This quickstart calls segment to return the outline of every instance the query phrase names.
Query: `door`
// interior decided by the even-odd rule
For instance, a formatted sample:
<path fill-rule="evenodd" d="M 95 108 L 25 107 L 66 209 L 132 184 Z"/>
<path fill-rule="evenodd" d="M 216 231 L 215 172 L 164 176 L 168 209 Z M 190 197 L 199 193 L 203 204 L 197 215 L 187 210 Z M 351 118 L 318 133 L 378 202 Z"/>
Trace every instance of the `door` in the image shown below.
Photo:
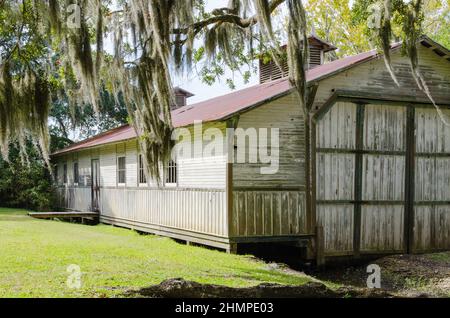
<path fill-rule="evenodd" d="M 357 149 L 362 150 L 357 156 L 357 190 L 355 221 L 355 254 L 370 254 L 401 253 L 407 251 L 406 229 L 405 225 L 408 218 L 408 183 L 407 178 L 408 170 L 408 154 L 410 150 L 408 143 L 408 108 L 404 106 L 385 104 L 368 104 L 360 105 L 359 110 L 361 114 L 359 124 L 360 138 Z"/>
<path fill-rule="evenodd" d="M 414 229 L 411 240 L 411 252 L 422 252 L 446 250 L 450 249 L 450 127 L 444 124 L 434 107 L 417 107 L 415 111 L 415 147 L 415 151 L 414 202 L 412 213 L 412 225 Z M 448 119 L 450 115 L 450 110 L 442 109 L 444 116 Z"/>
<path fill-rule="evenodd" d="M 450 249 L 450 137 L 450 127 L 443 123 L 433 106 L 389 103 L 338 102 L 318 120 L 316 134 L 316 212 L 317 224 L 324 229 L 325 252 L 327 256 L 340 255 L 381 254 L 396 253 L 413 253 L 446 250 Z M 442 109 L 445 116 L 450 119 L 450 110 Z"/>
<path fill-rule="evenodd" d="M 94 159 L 96 160 L 92 160 L 91 167 L 91 177 L 92 181 L 91 186 L 92 211 L 96 212 L 100 212 L 100 204 L 99 206 L 100 198 L 100 168 L 99 159 Z"/>
<path fill-rule="evenodd" d="M 325 253 L 329 256 L 394 253 L 406 251 L 405 232 L 406 178 L 407 130 L 407 107 L 387 104 L 376 104 L 357 102 L 338 102 L 317 122 L 316 139 L 316 215 L 318 225 L 323 226 Z"/>

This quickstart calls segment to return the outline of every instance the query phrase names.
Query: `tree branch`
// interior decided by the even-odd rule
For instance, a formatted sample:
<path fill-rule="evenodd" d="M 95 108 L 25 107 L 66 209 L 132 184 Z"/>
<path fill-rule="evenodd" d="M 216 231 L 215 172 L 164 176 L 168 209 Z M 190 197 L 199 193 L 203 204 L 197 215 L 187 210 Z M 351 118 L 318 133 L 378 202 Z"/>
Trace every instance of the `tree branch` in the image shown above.
<path fill-rule="evenodd" d="M 213 10 L 213 16 L 204 20 L 195 23 L 191 26 L 186 28 L 172 30 L 173 34 L 188 34 L 189 30 L 194 29 L 194 35 L 198 34 L 203 28 L 209 25 L 217 23 L 232 23 L 242 28 L 247 28 L 259 23 L 257 15 L 247 18 L 243 18 L 235 14 L 229 13 L 216 15 L 220 12 L 233 12 L 230 9 L 226 10 L 223 8 Z M 286 1 L 284 0 L 273 0 L 269 5 L 271 13 L 283 3 Z"/>

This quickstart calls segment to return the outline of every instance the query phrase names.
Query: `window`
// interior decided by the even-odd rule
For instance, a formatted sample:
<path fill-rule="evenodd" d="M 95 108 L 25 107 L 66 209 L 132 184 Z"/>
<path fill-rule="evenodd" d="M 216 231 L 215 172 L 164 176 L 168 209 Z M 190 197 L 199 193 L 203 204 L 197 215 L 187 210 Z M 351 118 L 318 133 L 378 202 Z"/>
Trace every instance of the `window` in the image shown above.
<path fill-rule="evenodd" d="M 54 179 L 56 184 L 58 184 L 59 180 L 58 179 L 58 165 L 54 165 L 53 174 Z"/>
<path fill-rule="evenodd" d="M 139 172 L 138 170 L 139 176 L 138 175 L 139 180 L 139 184 L 147 184 L 147 180 L 146 175 L 144 168 L 144 163 L 142 155 L 139 155 Z"/>
<path fill-rule="evenodd" d="M 176 185 L 177 183 L 177 165 L 175 161 L 174 160 L 170 160 L 166 169 L 165 179 L 166 185 Z"/>
<path fill-rule="evenodd" d="M 79 181 L 79 171 L 78 162 L 74 162 L 73 165 L 74 184 L 74 185 L 78 185 Z"/>
<path fill-rule="evenodd" d="M 67 172 L 67 164 L 64 164 L 63 169 L 63 183 L 66 184 L 68 183 Z"/>
<path fill-rule="evenodd" d="M 118 184 L 124 185 L 126 182 L 126 157 L 118 157 L 117 162 L 117 172 Z"/>

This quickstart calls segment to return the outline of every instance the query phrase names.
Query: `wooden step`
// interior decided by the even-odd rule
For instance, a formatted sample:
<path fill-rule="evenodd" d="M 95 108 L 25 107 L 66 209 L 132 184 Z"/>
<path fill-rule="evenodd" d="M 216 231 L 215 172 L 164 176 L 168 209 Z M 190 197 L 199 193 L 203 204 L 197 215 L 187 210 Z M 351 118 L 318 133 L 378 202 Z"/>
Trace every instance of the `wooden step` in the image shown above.
<path fill-rule="evenodd" d="M 75 217 L 88 218 L 95 218 L 99 217 L 99 214 L 95 212 L 80 212 L 72 211 L 70 212 L 36 212 L 28 213 L 29 216 L 36 218 L 42 219 L 61 218 L 71 218 Z"/>

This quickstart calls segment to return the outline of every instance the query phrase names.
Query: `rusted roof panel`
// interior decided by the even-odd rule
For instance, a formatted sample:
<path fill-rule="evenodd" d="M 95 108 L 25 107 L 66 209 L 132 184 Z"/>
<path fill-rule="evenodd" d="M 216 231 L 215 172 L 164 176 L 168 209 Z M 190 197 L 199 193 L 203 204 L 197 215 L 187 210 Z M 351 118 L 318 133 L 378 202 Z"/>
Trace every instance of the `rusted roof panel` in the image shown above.
<path fill-rule="evenodd" d="M 136 138 L 136 134 L 134 129 L 128 125 L 122 126 L 100 134 L 91 138 L 73 144 L 61 150 L 55 152 L 51 155 L 57 155 L 84 149 L 93 147 L 105 144 L 117 142 L 126 140 Z"/>

